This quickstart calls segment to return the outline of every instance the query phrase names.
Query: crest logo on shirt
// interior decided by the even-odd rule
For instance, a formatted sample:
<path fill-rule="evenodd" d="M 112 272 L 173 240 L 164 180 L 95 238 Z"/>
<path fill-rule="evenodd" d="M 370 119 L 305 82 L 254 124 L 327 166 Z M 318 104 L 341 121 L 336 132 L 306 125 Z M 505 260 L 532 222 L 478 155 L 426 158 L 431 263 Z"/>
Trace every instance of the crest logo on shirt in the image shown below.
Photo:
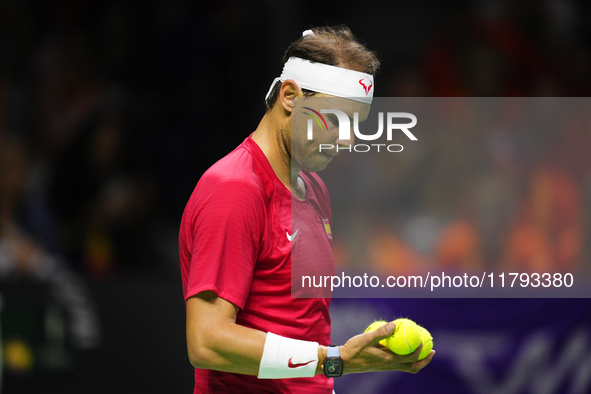
<path fill-rule="evenodd" d="M 324 227 L 324 228 L 329 239 L 332 239 L 332 233 L 330 223 L 328 219 L 322 219 L 322 220 Z"/>

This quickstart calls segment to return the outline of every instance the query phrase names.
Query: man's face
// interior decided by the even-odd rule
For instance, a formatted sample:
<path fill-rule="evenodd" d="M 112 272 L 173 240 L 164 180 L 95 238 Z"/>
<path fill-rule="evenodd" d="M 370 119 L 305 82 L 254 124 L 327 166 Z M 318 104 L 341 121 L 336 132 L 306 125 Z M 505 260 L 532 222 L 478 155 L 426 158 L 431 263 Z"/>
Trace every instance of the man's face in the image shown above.
<path fill-rule="evenodd" d="M 331 96 L 324 94 L 318 94 L 311 97 L 300 97 L 295 99 L 291 117 L 291 157 L 292 165 L 309 172 L 315 172 L 323 170 L 336 155 L 345 148 L 354 144 L 353 121 L 355 112 L 359 113 L 359 123 L 366 120 L 370 109 L 370 105 L 348 99 Z M 339 122 L 336 115 L 329 113 L 321 113 L 322 109 L 334 109 L 339 110 L 347 114 L 350 120 L 350 139 L 346 140 L 339 139 Z M 308 139 L 308 120 L 312 120 L 312 139 Z"/>

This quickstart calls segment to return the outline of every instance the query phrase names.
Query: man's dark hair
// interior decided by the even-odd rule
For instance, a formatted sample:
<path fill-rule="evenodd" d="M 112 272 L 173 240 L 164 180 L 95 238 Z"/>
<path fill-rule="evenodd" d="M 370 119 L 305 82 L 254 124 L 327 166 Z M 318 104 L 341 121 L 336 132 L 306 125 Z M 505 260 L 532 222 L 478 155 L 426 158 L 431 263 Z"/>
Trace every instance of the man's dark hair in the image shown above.
<path fill-rule="evenodd" d="M 296 57 L 311 61 L 344 68 L 373 75 L 377 72 L 380 64 L 376 54 L 368 49 L 356 39 L 349 28 L 345 26 L 339 26 L 335 27 L 316 27 L 311 29 L 314 34 L 304 36 L 292 43 L 283 56 L 283 64 L 291 57 Z M 268 111 L 270 110 L 276 102 L 282 82 L 278 80 L 273 87 L 272 91 L 265 103 Z M 311 96 L 317 93 L 309 90 L 302 89 L 305 96 Z"/>

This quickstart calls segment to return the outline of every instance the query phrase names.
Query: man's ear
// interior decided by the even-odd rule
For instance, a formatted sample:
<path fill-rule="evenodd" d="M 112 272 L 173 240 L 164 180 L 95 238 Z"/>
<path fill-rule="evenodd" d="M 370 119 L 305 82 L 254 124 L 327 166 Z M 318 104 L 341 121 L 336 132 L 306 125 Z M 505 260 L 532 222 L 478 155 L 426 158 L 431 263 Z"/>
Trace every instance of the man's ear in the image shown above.
<path fill-rule="evenodd" d="M 280 89 L 279 94 L 278 100 L 280 104 L 284 110 L 291 113 L 293 107 L 294 99 L 297 97 L 302 97 L 303 95 L 301 90 L 296 83 L 292 80 L 288 79 L 289 80 L 284 81 Z"/>

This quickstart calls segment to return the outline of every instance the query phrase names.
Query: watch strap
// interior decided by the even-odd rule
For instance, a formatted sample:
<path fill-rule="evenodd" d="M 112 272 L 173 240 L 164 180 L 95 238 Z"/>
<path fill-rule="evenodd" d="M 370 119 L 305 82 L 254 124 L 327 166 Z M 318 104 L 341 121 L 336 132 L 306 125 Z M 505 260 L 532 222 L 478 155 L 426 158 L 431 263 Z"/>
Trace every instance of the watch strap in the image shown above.
<path fill-rule="evenodd" d="M 327 348 L 327 357 L 340 357 L 339 346 L 331 345 L 330 344 Z"/>

